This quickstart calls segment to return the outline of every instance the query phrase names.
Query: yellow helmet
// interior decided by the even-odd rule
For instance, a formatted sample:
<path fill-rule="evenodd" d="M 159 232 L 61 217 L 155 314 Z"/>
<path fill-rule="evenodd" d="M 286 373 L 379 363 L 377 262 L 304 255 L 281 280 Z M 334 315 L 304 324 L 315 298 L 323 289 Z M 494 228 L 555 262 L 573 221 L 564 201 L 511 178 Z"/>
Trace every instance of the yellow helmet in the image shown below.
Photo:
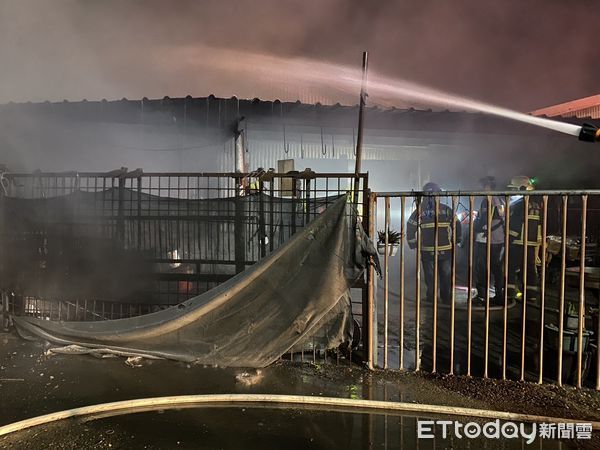
<path fill-rule="evenodd" d="M 535 180 L 527 176 L 514 176 L 511 180 L 507 188 L 523 191 L 523 190 L 530 191 L 535 189 Z"/>

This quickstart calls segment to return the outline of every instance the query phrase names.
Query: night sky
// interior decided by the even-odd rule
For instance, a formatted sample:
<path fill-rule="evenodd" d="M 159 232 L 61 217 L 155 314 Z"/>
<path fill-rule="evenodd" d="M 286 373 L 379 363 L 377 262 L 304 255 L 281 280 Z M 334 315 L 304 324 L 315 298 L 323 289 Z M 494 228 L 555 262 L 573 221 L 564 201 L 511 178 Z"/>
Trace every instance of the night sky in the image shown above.
<path fill-rule="evenodd" d="M 135 98 L 215 94 L 219 96 L 275 98 L 282 95 L 273 85 L 244 74 L 225 72 L 210 62 L 230 50 L 288 58 L 307 58 L 359 67 L 363 49 L 370 52 L 371 69 L 392 77 L 398 77 L 457 94 L 525 111 L 573 99 L 600 93 L 600 5 L 597 0 L 497 0 L 493 1 L 427 0 L 380 1 L 305 0 L 167 1 L 0 0 L 0 102 L 25 101 Z M 287 101 L 302 96 L 287 88 Z"/>

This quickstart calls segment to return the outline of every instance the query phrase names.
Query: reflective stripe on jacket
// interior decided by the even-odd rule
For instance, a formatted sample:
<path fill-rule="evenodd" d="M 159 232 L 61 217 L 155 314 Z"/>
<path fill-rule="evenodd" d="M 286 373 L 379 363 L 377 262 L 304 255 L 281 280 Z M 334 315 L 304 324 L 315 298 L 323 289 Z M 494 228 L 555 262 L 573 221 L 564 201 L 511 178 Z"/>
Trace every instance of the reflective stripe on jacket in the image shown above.
<path fill-rule="evenodd" d="M 407 239 L 409 244 L 412 248 L 416 247 L 417 239 L 417 228 L 421 227 L 421 249 L 425 252 L 435 253 L 435 207 L 432 201 L 428 202 L 424 201 L 420 219 L 417 215 L 417 210 L 412 213 L 407 223 Z M 457 241 L 460 242 L 461 232 L 461 225 L 454 215 L 451 208 L 444 204 L 439 203 L 438 224 L 438 242 L 437 251 L 446 251 L 452 249 L 452 220 L 455 220 Z"/>
<path fill-rule="evenodd" d="M 524 245 L 524 236 L 525 226 L 524 201 L 521 199 L 511 205 L 510 212 L 510 228 L 509 232 L 511 239 L 511 243 L 518 245 Z M 526 240 L 528 246 L 536 246 L 541 245 L 542 238 L 541 234 L 540 206 L 539 201 L 534 197 L 530 197 L 527 217 L 528 225 L 528 233 Z"/>

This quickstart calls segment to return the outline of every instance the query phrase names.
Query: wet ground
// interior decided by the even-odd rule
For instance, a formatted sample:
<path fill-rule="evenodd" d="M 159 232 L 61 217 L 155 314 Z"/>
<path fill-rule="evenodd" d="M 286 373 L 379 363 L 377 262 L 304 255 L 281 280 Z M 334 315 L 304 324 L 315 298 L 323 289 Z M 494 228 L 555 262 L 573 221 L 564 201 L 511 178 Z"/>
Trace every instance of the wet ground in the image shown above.
<path fill-rule="evenodd" d="M 447 377 L 394 372 L 369 372 L 357 366 L 279 363 L 262 370 L 217 369 L 164 361 L 142 361 L 140 367 L 130 367 L 123 358 L 100 359 L 87 355 L 46 355 L 44 344 L 22 341 L 14 335 L 2 333 L 0 337 L 0 425 L 59 410 L 112 401 L 156 396 L 213 393 L 259 393 L 313 395 L 414 402 L 510 411 L 586 420 L 600 420 L 600 393 L 588 389 L 578 390 L 526 383 L 503 382 L 462 377 Z M 85 421 L 75 420 L 29 430 L 0 439 L 0 447 L 13 448 L 250 448 L 415 448 L 415 417 L 406 417 L 299 410 L 256 409 L 247 407 L 151 412 Z M 444 441 L 436 439 L 435 447 L 482 448 L 481 441 Z M 485 441 L 488 448 L 521 448 L 521 441 L 499 442 Z M 566 448 L 577 444 L 589 446 L 600 445 L 597 435 L 592 441 L 578 442 L 566 441 L 561 444 Z M 418 441 L 421 448 L 433 448 L 433 441 Z M 545 448 L 556 448 L 555 441 L 541 441 Z M 471 419 L 459 418 L 465 423 Z"/>
<path fill-rule="evenodd" d="M 501 441 L 482 438 L 460 439 L 450 434 L 444 439 L 441 434 L 434 439 L 420 440 L 415 439 L 416 418 L 403 416 L 358 414 L 335 412 L 280 409 L 246 408 L 193 409 L 147 412 L 94 420 L 64 422 L 21 433 L 4 440 L 3 445 L 7 448 L 70 448 L 74 449 L 95 448 L 127 449 L 136 448 L 159 449 L 182 448 L 267 450 L 272 449 L 327 449 L 468 448 L 496 448 L 521 449 L 526 443 L 519 439 Z M 530 445 L 534 448 L 556 449 L 561 448 L 576 448 L 572 444 L 555 441 L 534 440 Z"/>

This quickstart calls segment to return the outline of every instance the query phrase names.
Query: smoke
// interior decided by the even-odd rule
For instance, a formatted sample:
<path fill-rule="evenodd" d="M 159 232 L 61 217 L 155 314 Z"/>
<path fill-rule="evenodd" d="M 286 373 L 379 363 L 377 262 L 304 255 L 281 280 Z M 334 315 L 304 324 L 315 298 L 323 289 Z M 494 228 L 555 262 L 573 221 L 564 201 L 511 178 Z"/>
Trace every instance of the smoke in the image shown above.
<path fill-rule="evenodd" d="M 600 60 L 594 38 L 599 15 L 592 0 L 569 3 L 559 0 L 462 1 L 454 2 L 423 0 L 404 2 L 375 2 L 332 0 L 317 1 L 277 0 L 223 2 L 210 0 L 169 2 L 156 0 L 87 2 L 78 0 L 37 1 L 27 0 L 4 0 L 0 6 L 0 59 L 3 69 L 0 79 L 0 101 L 34 101 L 70 99 L 131 98 L 214 94 L 218 96 L 304 98 L 310 92 L 278 91 L 277 81 L 238 76 L 213 64 L 225 50 L 245 51 L 282 57 L 302 57 L 359 67 L 361 51 L 370 50 L 372 68 L 389 76 L 413 80 L 439 89 L 522 110 L 527 110 L 599 92 L 600 82 L 595 75 L 600 71 Z M 345 93 L 322 93 L 324 101 L 351 101 Z"/>
<path fill-rule="evenodd" d="M 324 85 L 315 81 L 323 67 L 339 67 L 339 74 L 329 72 L 326 77 L 360 72 L 361 52 L 369 49 L 372 80 L 377 72 L 384 79 L 402 78 L 443 91 L 524 111 L 600 92 L 600 60 L 594 38 L 599 16 L 591 0 L 568 4 L 560 0 L 456 1 L 411 0 L 406 2 L 238 0 L 234 3 L 219 1 L 103 1 L 57 0 L 53 1 L 5 0 L 0 4 L 0 102 L 23 101 L 181 97 L 185 95 L 294 100 L 309 102 L 356 104 L 359 95 L 357 84 Z M 82 124 L 13 114 L 10 120 L 0 123 L 1 161 L 14 169 L 109 170 L 122 166 L 161 170 L 206 170 L 220 167 L 216 154 L 224 154 L 230 137 L 185 133 L 174 124 L 162 128 L 137 124 Z M 596 170 L 576 142 L 570 156 L 561 156 L 559 148 L 566 148 L 565 140 L 529 142 L 511 138 L 475 136 L 466 144 L 459 135 L 479 132 L 465 124 L 441 146 L 422 141 L 428 147 L 413 159 L 427 159 L 420 167 L 423 174 L 406 186 L 414 189 L 429 176 L 450 187 L 474 187 L 468 183 L 487 173 L 507 178 L 516 173 L 533 174 L 548 173 L 547 179 L 572 186 L 582 182 L 582 174 Z M 413 96 L 386 98 L 371 95 L 370 104 L 427 107 L 427 102 Z M 188 152 L 143 151 L 173 148 Z M 377 128 L 377 122 L 368 118 L 366 127 Z M 294 70 L 280 70 L 282 60 Z M 349 170 L 347 162 L 336 170 Z"/>

